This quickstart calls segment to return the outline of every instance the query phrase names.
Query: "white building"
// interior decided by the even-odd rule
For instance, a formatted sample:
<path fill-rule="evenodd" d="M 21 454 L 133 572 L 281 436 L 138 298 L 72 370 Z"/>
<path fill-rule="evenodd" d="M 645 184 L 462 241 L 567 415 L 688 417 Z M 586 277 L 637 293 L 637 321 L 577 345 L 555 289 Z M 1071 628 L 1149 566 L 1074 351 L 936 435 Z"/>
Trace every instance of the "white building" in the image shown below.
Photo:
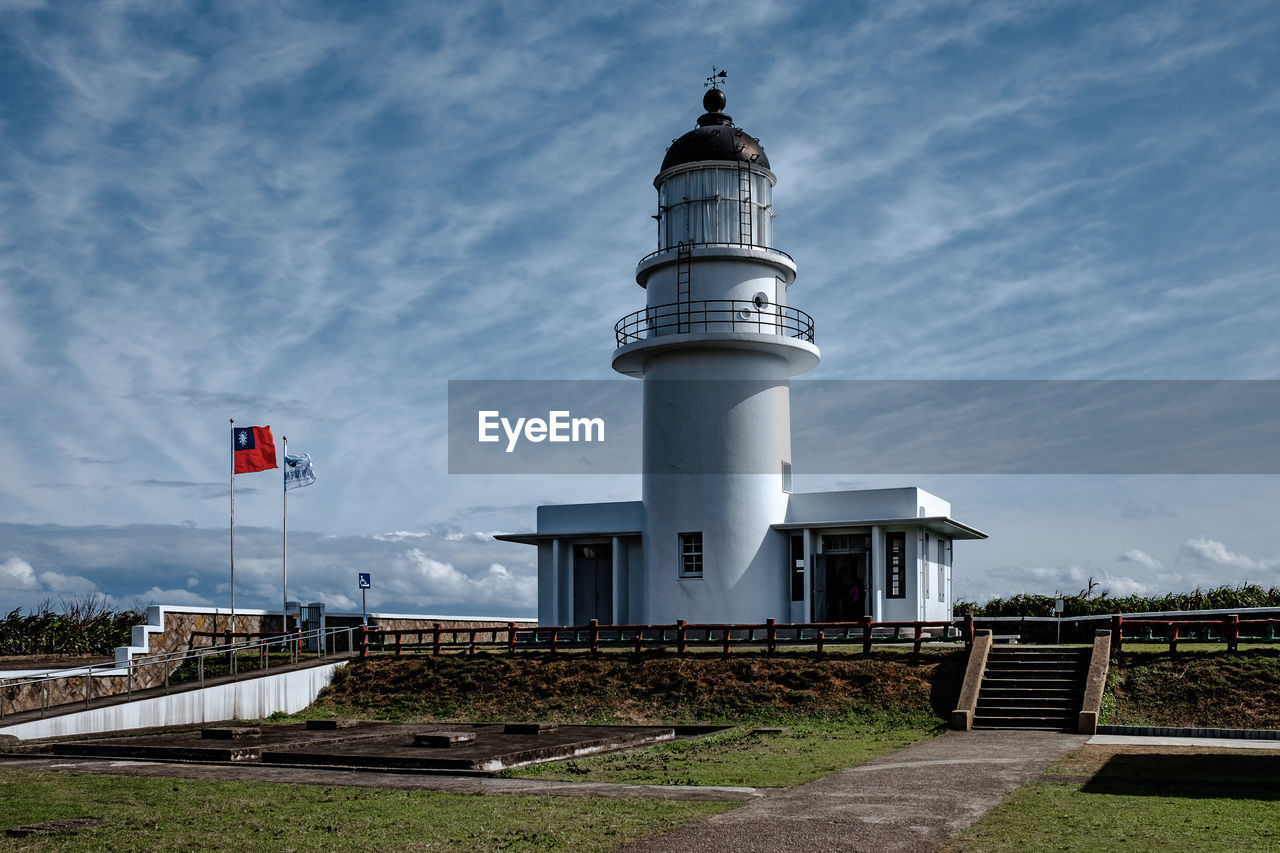
<path fill-rule="evenodd" d="M 592 619 L 611 624 L 721 623 L 853 621 L 867 615 L 880 622 L 950 618 L 953 541 L 987 537 L 950 517 L 950 503 L 915 487 L 800 494 L 791 493 L 789 379 L 819 364 L 812 317 L 788 304 L 797 269 L 793 258 L 772 246 L 772 190 L 777 180 L 758 141 L 733 124 L 720 89 L 710 88 L 696 127 L 673 142 L 654 181 L 658 194 L 658 250 L 639 261 L 635 278 L 646 294 L 645 308 L 617 321 L 613 369 L 643 380 L 643 500 L 633 502 L 541 506 L 535 533 L 497 537 L 538 546 L 538 620 L 543 625 L 584 624 Z"/>

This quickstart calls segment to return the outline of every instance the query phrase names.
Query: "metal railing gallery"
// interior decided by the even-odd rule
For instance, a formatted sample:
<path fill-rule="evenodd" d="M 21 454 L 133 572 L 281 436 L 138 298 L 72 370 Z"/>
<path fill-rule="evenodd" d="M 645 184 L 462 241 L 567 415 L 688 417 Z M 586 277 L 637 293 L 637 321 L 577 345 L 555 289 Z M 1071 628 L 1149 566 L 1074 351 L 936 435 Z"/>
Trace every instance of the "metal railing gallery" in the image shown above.
<path fill-rule="evenodd" d="M 749 332 L 786 336 L 810 342 L 814 342 L 814 321 L 810 315 L 794 307 L 743 300 L 724 299 L 669 303 L 645 308 L 625 316 L 615 324 L 615 333 L 618 346 L 666 335 L 696 332 Z"/>

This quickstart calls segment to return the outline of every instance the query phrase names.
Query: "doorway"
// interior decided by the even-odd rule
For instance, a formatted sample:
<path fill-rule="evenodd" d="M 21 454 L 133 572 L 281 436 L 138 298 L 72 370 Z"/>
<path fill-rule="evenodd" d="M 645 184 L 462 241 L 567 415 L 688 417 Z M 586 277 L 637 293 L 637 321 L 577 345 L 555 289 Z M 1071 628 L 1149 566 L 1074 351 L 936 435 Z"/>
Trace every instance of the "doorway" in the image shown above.
<path fill-rule="evenodd" d="M 595 618 L 601 624 L 612 624 L 613 572 L 612 545 L 608 543 L 577 545 L 573 546 L 573 625 L 585 625 Z"/>
<path fill-rule="evenodd" d="M 820 571 L 815 573 L 815 587 L 821 581 L 821 589 L 815 589 L 814 600 L 814 619 L 820 622 L 850 622 L 860 620 L 869 613 L 868 590 L 868 554 L 864 552 L 836 552 L 822 555 Z"/>

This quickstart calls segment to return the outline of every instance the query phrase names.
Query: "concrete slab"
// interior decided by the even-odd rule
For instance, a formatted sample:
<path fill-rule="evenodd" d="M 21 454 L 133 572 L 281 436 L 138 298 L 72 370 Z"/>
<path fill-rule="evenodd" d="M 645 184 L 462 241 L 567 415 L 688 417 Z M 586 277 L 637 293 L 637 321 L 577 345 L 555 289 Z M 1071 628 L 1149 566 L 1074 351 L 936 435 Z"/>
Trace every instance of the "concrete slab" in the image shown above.
<path fill-rule="evenodd" d="M 261 760 L 263 750 L 275 748 L 323 749 L 329 744 L 344 740 L 376 739 L 386 733 L 376 724 L 367 724 L 366 728 L 358 730 L 344 729 L 322 730 L 301 723 L 280 726 L 191 728 L 179 731 L 155 732 L 133 736 L 98 738 L 50 744 L 49 751 L 59 756 L 188 761 L 232 762 Z"/>
<path fill-rule="evenodd" d="M 671 726 L 544 726 L 521 724 L 509 732 L 504 724 L 474 725 L 451 723 L 363 723 L 330 727 L 313 723 L 254 727 L 216 727 L 131 736 L 87 739 L 49 745 L 49 751 L 58 756 L 154 760 L 282 764 L 391 770 L 490 772 L 526 764 L 635 747 L 673 739 L 677 734 Z"/>
<path fill-rule="evenodd" d="M 675 739 L 675 730 L 670 727 L 642 726 L 566 726 L 529 733 L 507 733 L 503 724 L 462 726 L 458 724 L 384 724 L 384 735 L 374 739 L 331 742 L 319 748 L 284 745 L 263 751 L 261 759 L 264 763 L 435 771 L 488 772 L 535 763 L 640 746 Z M 431 729 L 444 736 L 471 733 L 475 739 L 465 742 L 452 742 L 444 746 L 421 746 L 414 742 Z"/>

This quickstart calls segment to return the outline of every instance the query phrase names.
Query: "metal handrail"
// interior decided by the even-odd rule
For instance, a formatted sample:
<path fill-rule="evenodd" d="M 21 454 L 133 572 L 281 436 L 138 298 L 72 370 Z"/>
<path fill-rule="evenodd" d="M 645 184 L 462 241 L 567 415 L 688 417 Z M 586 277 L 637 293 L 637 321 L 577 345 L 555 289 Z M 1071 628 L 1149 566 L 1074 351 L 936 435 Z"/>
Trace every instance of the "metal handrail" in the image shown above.
<path fill-rule="evenodd" d="M 794 263 L 794 258 L 784 251 L 769 246 L 753 243 L 730 241 L 708 241 L 706 242 L 685 242 L 659 249 L 641 258 L 637 265 L 642 265 L 650 259 L 669 252 L 676 253 L 681 246 L 689 248 L 712 247 L 729 247 L 736 248 L 757 249 L 767 253 L 779 255 Z"/>
<path fill-rule="evenodd" d="M 164 666 L 164 687 L 169 688 L 171 673 L 181 664 L 190 661 L 197 661 L 199 683 L 204 683 L 204 659 L 210 656 L 232 656 L 231 676 L 238 679 L 238 654 L 249 651 L 264 653 L 273 645 L 287 645 L 293 649 L 292 662 L 299 665 L 302 657 L 296 653 L 299 645 L 309 640 L 317 640 L 316 658 L 323 659 L 329 656 L 327 640 L 345 633 L 348 638 L 348 653 L 354 655 L 356 651 L 354 640 L 355 626 L 274 633 L 232 644 L 197 647 L 137 656 L 119 666 L 115 661 L 48 672 L 41 675 L 22 679 L 0 680 L 0 720 L 7 716 L 5 694 L 16 688 L 39 684 L 44 686 L 44 700 L 39 708 L 42 717 L 48 708 L 48 683 L 63 679 L 86 679 L 86 705 L 93 699 L 92 678 L 124 675 L 127 679 L 126 695 L 131 695 L 134 670 L 142 667 Z"/>
<path fill-rule="evenodd" d="M 711 331 L 752 331 L 765 334 L 784 335 L 810 342 L 814 342 L 814 319 L 806 313 L 790 306 L 769 304 L 762 306 L 753 301 L 725 299 L 670 303 L 648 307 L 624 316 L 614 325 L 618 347 L 666 334 L 676 334 Z"/>

